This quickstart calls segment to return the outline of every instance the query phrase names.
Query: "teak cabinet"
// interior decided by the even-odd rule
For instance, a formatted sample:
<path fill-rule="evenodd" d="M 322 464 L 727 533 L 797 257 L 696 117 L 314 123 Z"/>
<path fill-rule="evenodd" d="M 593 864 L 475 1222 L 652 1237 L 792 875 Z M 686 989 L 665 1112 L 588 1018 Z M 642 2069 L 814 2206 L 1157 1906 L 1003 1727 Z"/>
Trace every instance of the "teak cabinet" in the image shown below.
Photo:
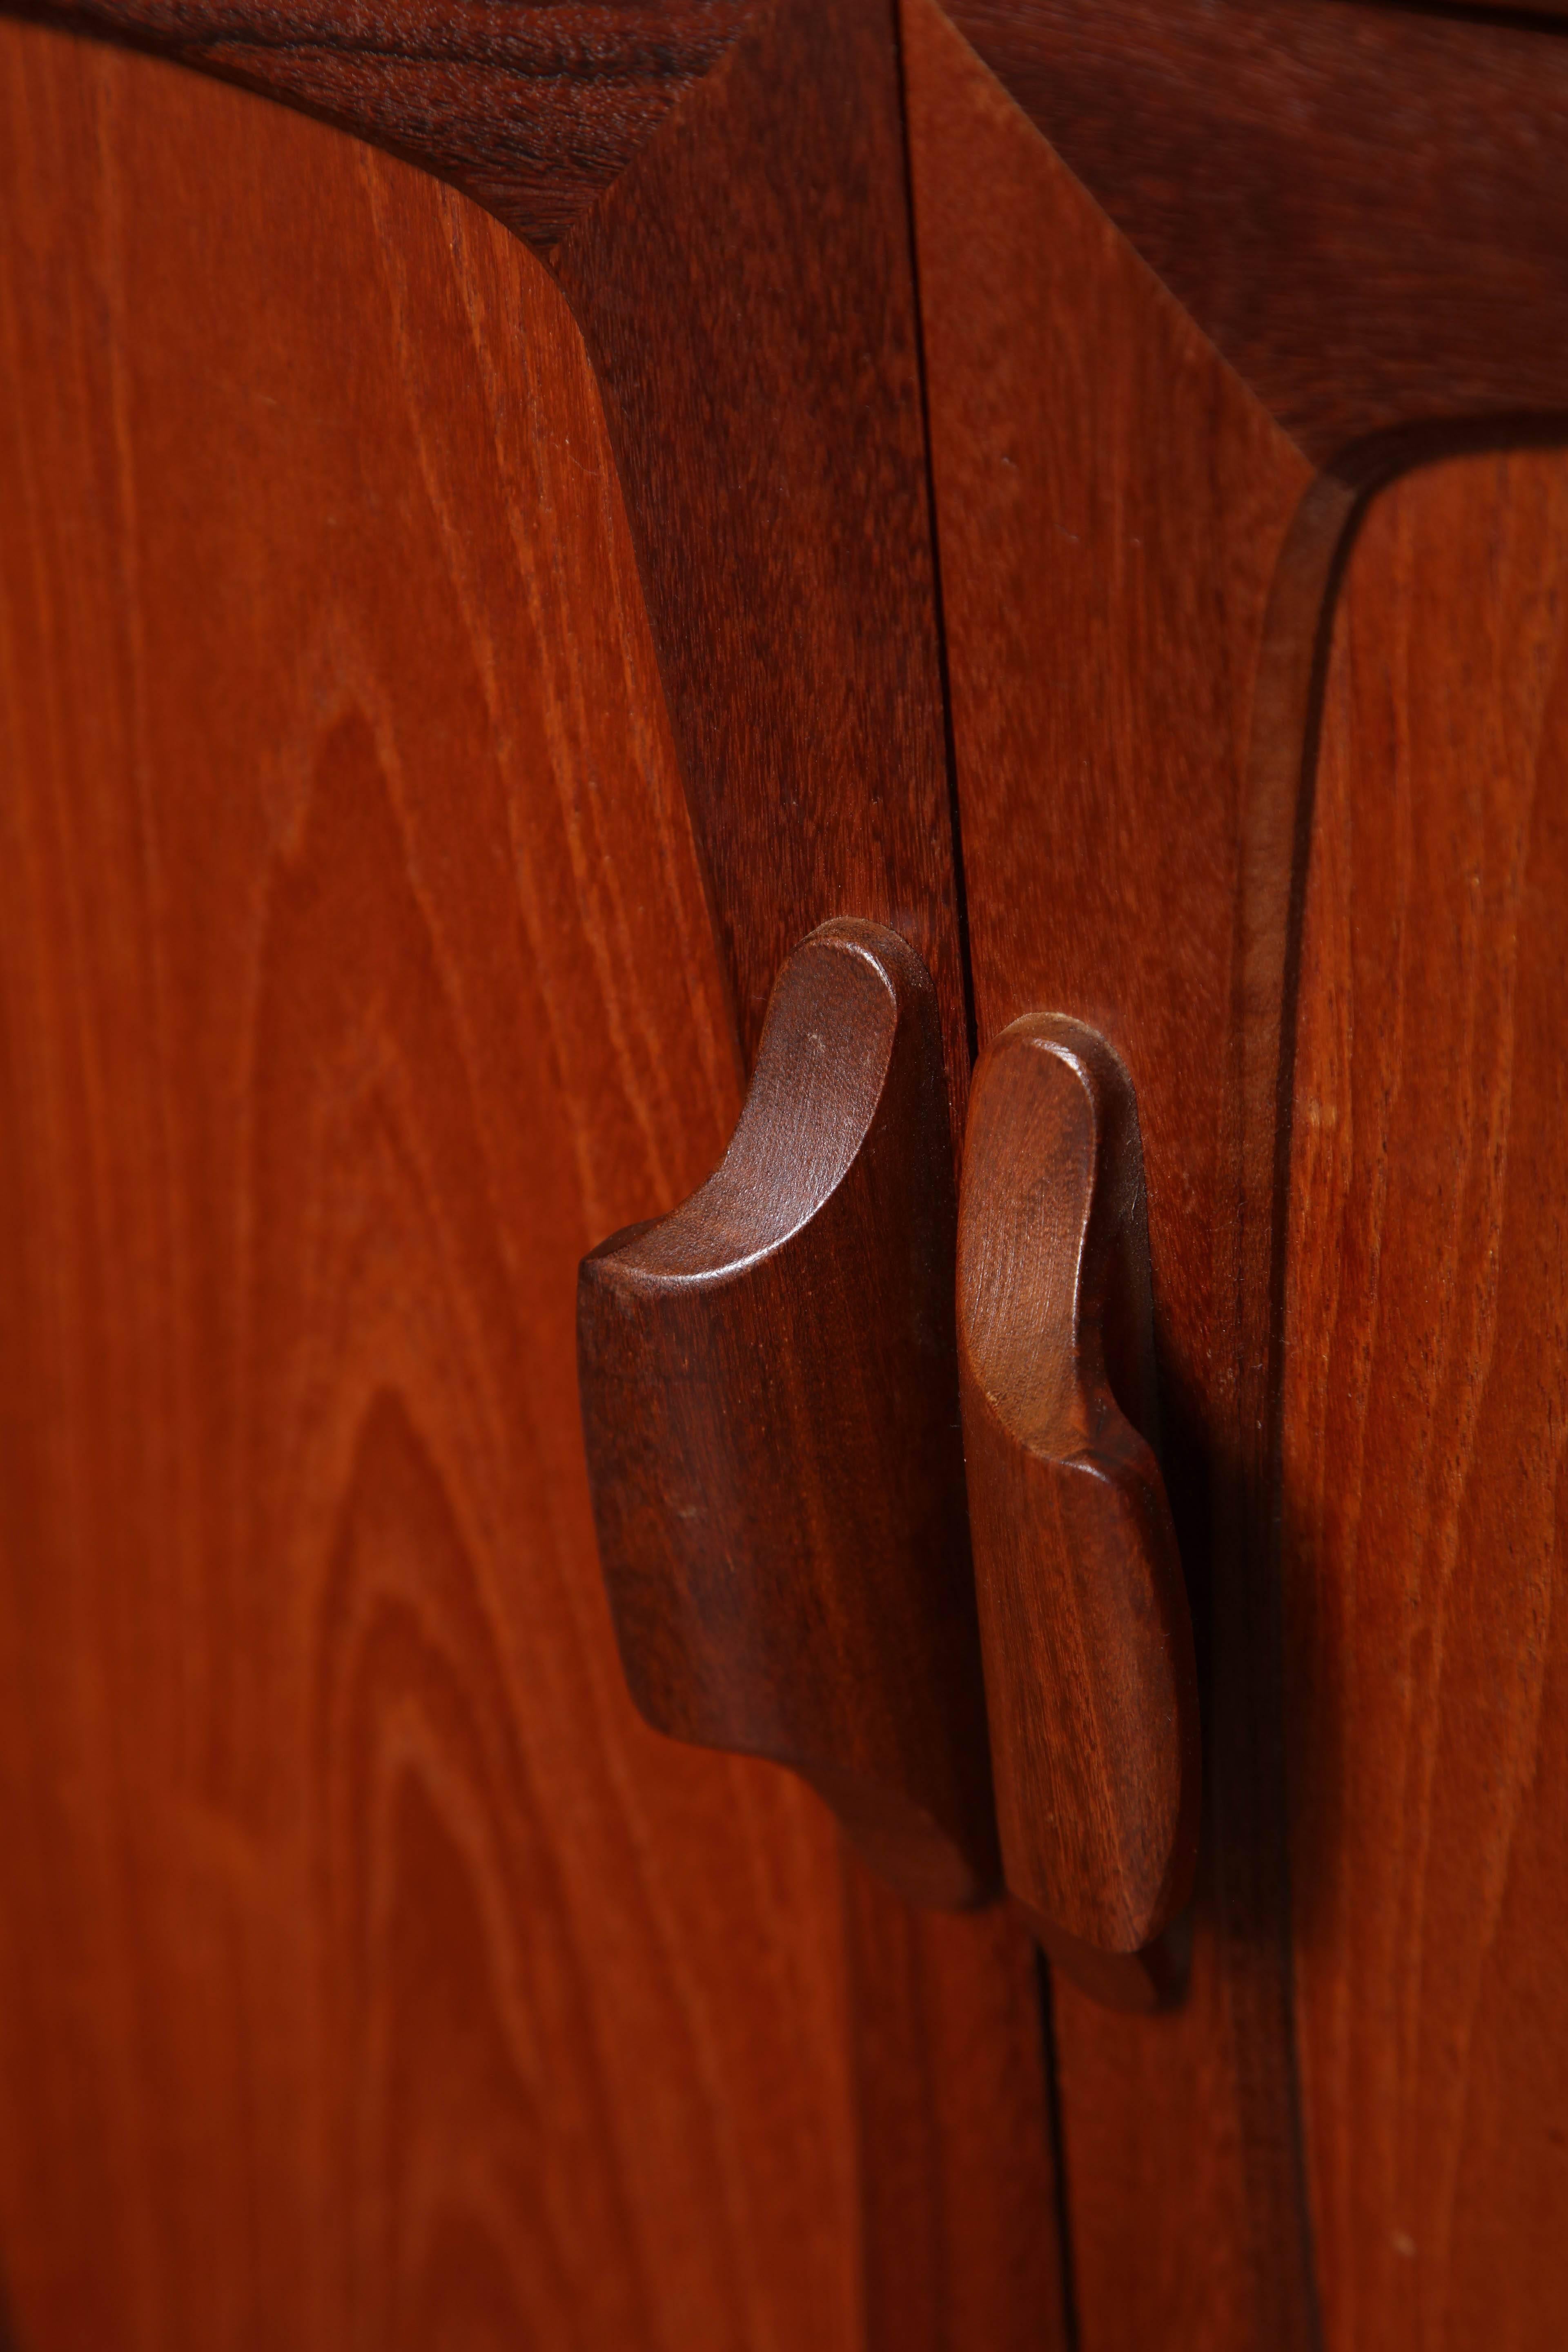
<path fill-rule="evenodd" d="M 19 0 L 0 46 L 0 2263 L 16 2352 L 1546 2352 L 1568 2340 L 1568 24 L 1544 10 L 1286 0 Z M 1038 1955 L 1017 1906 L 926 1910 L 889 1891 L 800 1778 L 649 1729 L 629 1698 L 596 1557 L 574 1353 L 578 1261 L 620 1228 L 670 1213 L 720 1161 L 753 1074 L 773 982 L 808 933 L 847 919 L 929 974 L 932 1091 L 897 1127 L 957 1181 L 973 1065 L 1025 1015 L 1086 1024 L 1135 1093 L 1163 1482 L 1194 1634 L 1205 1790 L 1184 1994 L 1152 2015 L 1109 2009 Z"/>

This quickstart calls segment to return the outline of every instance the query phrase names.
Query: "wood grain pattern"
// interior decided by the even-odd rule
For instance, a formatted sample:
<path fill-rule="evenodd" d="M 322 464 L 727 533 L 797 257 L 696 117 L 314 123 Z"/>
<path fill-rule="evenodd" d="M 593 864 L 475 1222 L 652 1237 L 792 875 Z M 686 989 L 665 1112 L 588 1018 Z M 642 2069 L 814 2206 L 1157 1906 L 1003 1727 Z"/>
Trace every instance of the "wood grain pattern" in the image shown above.
<path fill-rule="evenodd" d="M 1347 461 L 1355 444 L 1435 424 L 1563 409 L 1568 396 L 1568 180 L 1556 165 L 1568 136 L 1568 45 L 1551 28 L 1335 0 L 951 0 L 950 14 L 1060 155 L 1272 413 L 1317 462 Z M 1390 452 L 1380 447 L 1357 462 L 1385 467 Z"/>
<path fill-rule="evenodd" d="M 722 57 L 756 0 L 9 0 L 6 12 L 57 28 L 137 46 L 296 107 L 407 159 L 463 190 L 542 253 L 547 252 L 616 177 L 675 104 Z"/>
<path fill-rule="evenodd" d="M 768 1758 L 795 1769 L 832 1804 L 869 1864 L 911 1903 L 963 1909 L 995 1895 L 999 1872 L 958 1422 L 953 1292 L 956 1220 L 940 1032 L 931 979 L 907 945 L 880 927 L 844 919 L 814 931 L 780 973 L 742 1117 L 720 1168 L 676 1211 L 606 1240 L 583 1262 L 578 1288 L 578 1361 L 587 1462 L 603 1568 L 629 1687 L 647 1720 L 674 1738 Z"/>
<path fill-rule="evenodd" d="M 719 68 L 694 79 L 642 146 L 618 146 L 586 213 L 575 177 L 562 182 L 574 226 L 541 202 L 526 152 L 500 158 L 500 184 L 464 182 L 551 255 L 597 369 L 681 772 L 744 1055 L 753 1053 L 773 978 L 789 948 L 820 922 L 848 912 L 888 924 L 913 945 L 937 985 L 954 1152 L 962 1131 L 969 1058 L 943 721 L 905 153 L 893 13 L 888 0 L 773 0 L 741 19 L 718 7 L 700 17 L 729 43 Z M 948 1978 L 953 2003 L 970 2002 L 973 2036 L 991 2032 L 996 2000 L 1016 2000 L 1026 1975 L 1005 1927 L 975 1934 L 973 1979 Z M 996 2116 L 994 2168 L 1050 2192 L 1037 2056 L 1036 2124 L 1011 2107 Z M 865 2127 L 909 2105 L 902 2070 L 938 2095 L 920 2047 L 894 2042 L 891 2016 L 865 2078 L 878 2084 Z M 948 2281 L 963 2273 L 990 2228 L 984 2195 L 963 2195 L 939 2244 Z M 172 36 L 113 0 L 92 16 L 100 34 L 169 46 Z M 1057 2326 L 1014 2311 L 1001 2286 L 984 2304 L 994 2342 L 1019 2325 Z M 488 79 L 452 83 L 453 116 L 483 124 Z M 371 140 L 402 135 L 359 99 L 334 118 Z M 910 1920 L 900 1973 L 923 1971 L 925 1929 Z M 1005 2037 L 1012 2048 L 1039 2047 L 1032 2002 Z M 574 28 L 610 21 L 574 5 L 556 21 Z M 996 2274 L 1046 2276 L 1034 2252 Z M 872 2280 L 898 2276 L 900 2237 Z M 643 70 L 611 41 L 616 73 Z"/>
<path fill-rule="evenodd" d="M 533 265 L 463 203 L 310 124 L 158 67 L 12 28 L 4 34 L 5 706 L 11 728 L 5 949 L 6 1398 L 7 1710 L 0 1773 L 12 1873 L 4 1935 L 0 2242 L 28 2347 L 484 2342 L 1024 2347 L 1054 2340 L 1059 2306 L 1037 2023 L 1023 1939 L 998 1916 L 929 1928 L 842 1865 L 816 1801 L 763 1768 L 669 1750 L 628 1710 L 594 1567 L 568 1355 L 574 1259 L 607 1226 L 668 1207 L 712 1163 L 739 1101 L 724 1001 L 599 407 L 572 326 Z"/>
<path fill-rule="evenodd" d="M 749 1065 L 776 971 L 805 933 L 839 914 L 881 922 L 907 940 L 934 976 L 942 1016 L 956 1152 L 968 1068 L 943 728 L 900 86 L 888 0 L 778 0 L 559 250 L 553 264 L 584 330 L 603 387 L 697 835 L 708 867 Z"/>
<path fill-rule="evenodd" d="M 969 1060 L 941 686 L 904 140 L 893 19 L 886 0 L 773 0 L 553 256 L 601 382 L 681 768 L 748 1061 L 783 958 L 816 924 L 847 913 L 886 924 L 911 945 L 933 977 L 942 1027 L 954 1153 L 962 1133 Z M 850 1906 L 859 2000 L 856 2051 L 866 2157 L 868 2333 L 879 2348 L 968 2339 L 993 2347 L 1055 2337 L 1063 2324 L 1056 2252 L 1045 2220 L 1051 2193 L 1039 2029 L 1024 1937 L 1007 1920 L 974 1925 L 967 1939 L 879 1906 L 862 1887 Z M 1024 2098 L 977 2052 L 1022 2055 Z M 955 2144 L 985 2150 L 985 2163 L 957 2168 L 946 2118 L 966 2115 Z M 910 2261 L 913 2211 L 922 2214 L 924 2263 Z M 884 2171 L 910 2185 L 911 2202 L 878 2187 Z M 983 2128 L 973 2085 L 992 2090 Z"/>
<path fill-rule="evenodd" d="M 1207 1809 L 1188 2000 L 1165 2019 L 1108 2018 L 1060 1986 L 1057 2028 L 1079 2327 L 1084 2347 L 1309 2346 L 1313 2320 L 1293 2090 L 1279 1709 L 1278 1597 L 1250 1564 L 1268 1550 L 1271 1486 L 1267 1426 L 1279 1053 L 1297 810 L 1317 624 L 1349 497 L 1311 469 L 934 7 L 911 0 L 904 19 L 931 433 L 977 1017 L 982 1043 L 1041 1004 L 1069 1012 L 1106 1034 L 1133 1077 L 1142 1137 L 1166 1481 L 1193 1601 L 1205 1717 Z"/>
<path fill-rule="evenodd" d="M 1046 2203 L 1055 2186 L 1033 2152 L 1039 2144 L 1041 2079 L 1039 1991 L 1034 1947 L 1005 1906 L 967 1916 L 924 1913 L 913 1936 L 910 1912 L 867 1872 L 858 1873 L 851 1895 L 850 1962 L 858 2094 L 868 2157 L 865 2162 L 867 2352 L 1069 2352 L 1058 2226 Z"/>
<path fill-rule="evenodd" d="M 958 1343 L 965 1459 L 1001 1841 L 1008 1888 L 1069 1974 L 1079 1948 L 1129 1958 L 1155 1939 L 1188 1900 L 1195 1864 L 1200 1782 L 1197 1696 L 1190 1614 L 1155 1446 L 1159 1437 L 1142 1161 L 1131 1083 L 1101 1037 L 1066 1016 L 1034 1013 L 994 1038 L 975 1075 L 966 1134 L 958 1255 Z M 1130 1970 L 1124 2000 L 1135 2004 L 1143 1978 Z"/>
<path fill-rule="evenodd" d="M 898 68 L 890 0 L 775 0 L 743 12 L 734 0 L 681 0 L 672 8 L 432 6 L 413 19 L 164 6 L 163 0 L 101 0 L 60 16 L 50 0 L 24 0 L 30 14 L 241 77 L 454 179 L 550 256 L 584 331 L 602 386 L 681 767 L 750 1061 L 775 971 L 804 933 L 840 913 L 885 922 L 911 941 L 939 984 L 956 1150 L 967 1074 Z"/>
<path fill-rule="evenodd" d="M 595 1572 L 571 1376 L 575 1258 L 604 1224 L 676 1199 L 721 1143 L 739 1097 L 722 987 L 596 401 L 565 309 L 521 249 L 460 200 L 308 124 L 156 68 L 5 33 L 4 822 L 5 1540 L 0 2234 L 27 2347 L 574 2343 L 722 2343 L 859 2339 L 859 2200 L 838 1857 L 814 1801 L 756 1769 L 684 1758 L 643 1731 L 626 1701 Z"/>
<path fill-rule="evenodd" d="M 780 962 L 811 928 L 844 913 L 884 922 L 911 944 L 933 977 L 941 1016 L 954 1152 L 962 1131 L 969 1059 L 942 701 L 903 128 L 892 16 L 885 0 L 773 0 L 553 256 L 601 380 L 689 803 L 748 1057 Z M 952 1935 L 883 1906 L 861 1887 L 853 1906 L 862 2021 L 856 2043 L 868 2164 L 868 2327 L 876 2345 L 1031 2343 L 1062 2326 L 1056 2253 L 1042 2219 L 1050 2194 L 1037 2019 L 1022 1931 L 1001 1918 Z M 976 2053 L 1023 2053 L 1025 2097 Z M 971 2086 L 984 2081 L 996 2093 L 982 2129 Z M 987 2149 L 986 2164 L 956 2165 L 954 2146 Z M 923 2260 L 910 2255 L 919 2211 Z"/>
<path fill-rule="evenodd" d="M 1568 457 L 1526 454 L 1444 462 L 1382 494 L 1359 534 L 1334 621 L 1305 914 L 1296 1066 L 1282 1444 L 1298 2010 L 1326 2342 L 1332 2352 L 1488 2346 L 1543 2352 L 1568 2335 L 1568 1564 L 1563 1538 L 1568 1424 Z"/>

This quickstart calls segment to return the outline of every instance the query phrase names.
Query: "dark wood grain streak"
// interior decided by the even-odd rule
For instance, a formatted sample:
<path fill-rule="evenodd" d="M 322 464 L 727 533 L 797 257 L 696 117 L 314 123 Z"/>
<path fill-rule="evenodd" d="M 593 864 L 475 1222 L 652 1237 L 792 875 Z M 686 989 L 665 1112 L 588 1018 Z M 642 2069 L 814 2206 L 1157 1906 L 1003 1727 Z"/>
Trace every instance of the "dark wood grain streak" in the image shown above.
<path fill-rule="evenodd" d="M 387 149 L 462 189 L 541 252 L 547 251 L 621 172 L 672 107 L 725 52 L 756 0 L 18 0 L 5 11 L 56 28 L 129 44 L 279 100 Z"/>
<path fill-rule="evenodd" d="M 1159 1434 L 1142 1162 L 1131 1084 L 1102 1037 L 1066 1016 L 1036 1013 L 1012 1024 L 992 1041 L 975 1074 L 965 1143 L 958 1262 L 958 1343 L 965 1459 L 1001 1842 L 1008 1887 L 1070 1974 L 1078 1949 L 1130 1958 L 1161 1934 L 1189 1898 L 1196 1854 L 1200 1780 L 1197 1697 L 1190 1614 L 1156 1451 Z M 1129 1970 L 1129 2002 L 1148 1980 Z"/>
<path fill-rule="evenodd" d="M 1056 2339 L 1052 2196 L 1026 1946 L 999 1916 L 928 1929 L 842 1861 L 821 1806 L 781 1774 L 654 1740 L 628 1708 L 592 1559 L 569 1350 L 575 1258 L 609 1226 L 669 1208 L 714 1161 L 739 1104 L 727 999 L 598 400 L 572 322 L 535 265 L 468 203 L 310 123 L 155 64 L 10 27 L 0 41 L 5 713 L 4 1119 L 7 1595 L 0 1795 L 7 1828 L 0 2235 L 28 2347 L 425 2346 L 440 2337 L 616 2346 L 759 2344 L 1026 2346 Z M 900 2257 L 913 2210 L 923 2230 L 920 2274 Z"/>
<path fill-rule="evenodd" d="M 1530 30 L 1568 23 L 1568 14 L 1561 0 L 1357 0 L 1357 5 L 1435 16 L 1488 20 L 1500 19 L 1523 24 Z"/>
<path fill-rule="evenodd" d="M 999 1873 L 958 1423 L 953 1284 L 956 1219 L 940 1034 L 931 979 L 903 940 L 877 926 L 844 919 L 813 932 L 779 975 L 742 1115 L 719 1169 L 676 1211 L 605 1241 L 584 1261 L 578 1283 L 578 1361 L 586 1452 L 602 1561 L 629 1686 L 647 1719 L 671 1737 L 776 1759 L 797 1771 L 831 1803 L 870 1864 L 911 1903 L 965 1909 L 995 1895 Z"/>
<path fill-rule="evenodd" d="M 1363 6 L 1358 0 L 952 0 L 949 13 L 1052 145 L 1264 404 L 1318 463 L 1342 459 L 1356 444 L 1412 427 L 1568 406 L 1568 178 L 1559 166 L 1568 138 L 1568 44 L 1546 29 Z"/>
<path fill-rule="evenodd" d="M 1039 1005 L 1068 1012 L 1106 1034 L 1133 1077 L 1142 1137 L 1166 1481 L 1193 1601 L 1205 1697 L 1207 1806 L 1187 2001 L 1164 2019 L 1110 2019 L 1060 1984 L 1056 2013 L 1079 2323 L 1084 2347 L 1308 2347 L 1311 2294 L 1293 2080 L 1276 1601 L 1255 1563 L 1268 1557 L 1272 1470 L 1268 1444 L 1278 1071 L 1299 796 L 1319 619 L 1350 499 L 1313 470 L 939 12 L 911 0 L 904 26 L 931 415 L 977 1015 L 982 1044 Z"/>
<path fill-rule="evenodd" d="M 1568 457 L 1520 453 L 1450 461 L 1410 476 L 1375 500 L 1355 543 L 1336 616 L 1325 698 L 1299 996 L 1281 1443 L 1298 2021 L 1326 2342 L 1331 2352 L 1454 2352 L 1475 2344 L 1540 2352 L 1568 2336 Z"/>
<path fill-rule="evenodd" d="M 1431 16 L 1489 19 L 1500 17 L 1526 24 L 1529 28 L 1568 24 L 1568 13 L 1561 0 L 1357 0 L 1357 5 Z"/>

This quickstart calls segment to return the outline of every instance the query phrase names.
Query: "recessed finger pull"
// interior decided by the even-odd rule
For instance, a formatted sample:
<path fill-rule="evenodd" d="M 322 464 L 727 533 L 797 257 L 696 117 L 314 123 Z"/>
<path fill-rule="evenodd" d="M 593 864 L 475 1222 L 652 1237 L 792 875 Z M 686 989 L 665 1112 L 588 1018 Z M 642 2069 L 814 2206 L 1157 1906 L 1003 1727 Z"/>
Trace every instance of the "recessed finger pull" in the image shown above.
<path fill-rule="evenodd" d="M 1170 1992 L 1175 1963 L 1161 1937 L 1189 1895 L 1196 1853 L 1200 1772 L 1196 1685 L 1187 1600 L 1158 1459 L 1151 1300 L 1142 1151 L 1131 1080 L 1103 1037 L 1065 1016 L 1036 1014 L 1016 1023 L 992 1044 L 975 1075 L 965 1143 L 957 1269 L 960 1375 L 971 1521 L 1004 1874 L 1049 1952 L 1096 1996 L 1121 2006 L 1154 2006 Z"/>
<path fill-rule="evenodd" d="M 796 950 L 774 986 L 752 1086 L 727 1155 L 709 1182 L 668 1217 L 616 1234 L 582 1263 L 577 1345 L 583 1417 L 601 1558 L 628 1686 L 647 1719 L 675 1738 L 772 1759 L 798 1771 L 832 1804 L 873 1865 L 913 1901 L 962 1907 L 994 1892 L 998 1873 L 959 1433 L 953 1297 L 956 1218 L 940 1037 L 932 984 L 915 953 L 889 930 L 847 919 L 826 925 Z"/>

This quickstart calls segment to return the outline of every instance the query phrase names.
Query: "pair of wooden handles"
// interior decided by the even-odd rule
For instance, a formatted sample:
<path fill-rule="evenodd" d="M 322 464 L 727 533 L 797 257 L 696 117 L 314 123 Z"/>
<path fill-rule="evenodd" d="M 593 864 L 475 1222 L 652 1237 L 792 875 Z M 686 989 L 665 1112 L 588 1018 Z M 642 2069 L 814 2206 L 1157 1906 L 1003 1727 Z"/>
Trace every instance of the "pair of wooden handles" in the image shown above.
<path fill-rule="evenodd" d="M 974 1076 L 960 1202 L 955 1203 L 935 995 L 922 964 L 901 939 L 867 922 L 834 921 L 802 944 L 775 984 L 751 1089 L 723 1164 L 670 1216 L 616 1234 L 582 1264 L 578 1368 L 600 1552 L 628 1685 L 647 1720 L 673 1737 L 784 1762 L 820 1790 L 873 1865 L 913 1901 L 960 1908 L 1007 1888 L 1055 1959 L 1101 2000 L 1150 2007 L 1169 1994 L 1176 1972 L 1166 1930 L 1189 1895 L 1196 1849 L 1199 1775 L 1196 1693 L 1188 1606 L 1159 1467 L 1142 1152 L 1131 1083 L 1107 1043 L 1079 1023 L 1048 1013 L 1018 1021 L 991 1045 Z"/>

